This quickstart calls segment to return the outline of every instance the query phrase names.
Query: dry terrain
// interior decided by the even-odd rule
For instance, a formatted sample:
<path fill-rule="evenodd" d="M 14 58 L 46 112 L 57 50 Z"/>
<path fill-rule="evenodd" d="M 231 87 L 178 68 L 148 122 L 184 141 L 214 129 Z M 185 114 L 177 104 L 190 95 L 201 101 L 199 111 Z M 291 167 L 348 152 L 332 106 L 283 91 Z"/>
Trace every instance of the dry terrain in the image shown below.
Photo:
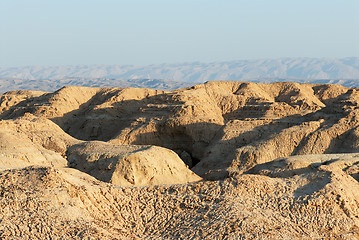
<path fill-rule="evenodd" d="M 208 82 L 192 87 L 170 91 L 136 88 L 112 88 L 64 87 L 54 92 L 24 91 L 11 91 L 0 96 L 0 237 L 6 239 L 359 239 L 359 89 L 327 84 L 224 82 Z"/>

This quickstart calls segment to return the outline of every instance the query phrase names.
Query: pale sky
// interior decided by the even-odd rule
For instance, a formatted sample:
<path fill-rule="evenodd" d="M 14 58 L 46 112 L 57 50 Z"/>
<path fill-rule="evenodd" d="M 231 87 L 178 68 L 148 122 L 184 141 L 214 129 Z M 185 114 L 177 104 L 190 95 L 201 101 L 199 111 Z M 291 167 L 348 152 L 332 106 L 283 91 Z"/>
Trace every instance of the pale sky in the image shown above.
<path fill-rule="evenodd" d="M 359 0 L 207 0 L 59 0 L 0 0 L 0 67 L 36 65 L 112 64 L 128 64 L 141 65 L 198 61 L 205 62 L 288 57 L 359 57 Z"/>

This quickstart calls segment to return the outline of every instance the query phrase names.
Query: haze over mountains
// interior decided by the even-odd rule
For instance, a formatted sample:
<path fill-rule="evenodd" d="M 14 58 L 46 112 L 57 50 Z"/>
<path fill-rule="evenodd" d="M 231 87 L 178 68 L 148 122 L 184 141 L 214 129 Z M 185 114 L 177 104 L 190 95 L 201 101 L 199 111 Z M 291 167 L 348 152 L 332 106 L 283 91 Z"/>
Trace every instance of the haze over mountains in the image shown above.
<path fill-rule="evenodd" d="M 188 63 L 160 64 L 144 66 L 124 65 L 85 65 L 63 66 L 38 66 L 16 67 L 0 67 L 0 77 L 5 78 L 34 79 L 61 79 L 67 77 L 94 78 L 105 78 L 138 79 L 150 78 L 151 79 L 164 79 L 176 81 L 193 82 L 200 82 L 220 80 L 236 80 L 264 78 L 288 78 L 321 79 L 357 79 L 359 76 L 359 58 L 345 58 L 341 59 L 325 58 L 283 58 L 279 59 L 247 60 L 206 63 L 194 62 Z"/>
<path fill-rule="evenodd" d="M 208 63 L 193 62 L 189 63 L 159 64 L 145 66 L 123 65 L 90 65 L 46 66 L 6 67 L 0 67 L 0 91 L 3 92 L 11 90 L 33 90 L 52 91 L 66 85 L 72 85 L 98 87 L 143 87 L 170 90 L 208 81 L 233 81 L 244 80 L 258 82 L 293 81 L 298 82 L 327 83 L 334 83 L 343 85 L 349 87 L 355 87 L 359 86 L 359 58 L 351 57 L 339 59 L 333 58 L 289 58 L 254 60 L 244 60 Z"/>

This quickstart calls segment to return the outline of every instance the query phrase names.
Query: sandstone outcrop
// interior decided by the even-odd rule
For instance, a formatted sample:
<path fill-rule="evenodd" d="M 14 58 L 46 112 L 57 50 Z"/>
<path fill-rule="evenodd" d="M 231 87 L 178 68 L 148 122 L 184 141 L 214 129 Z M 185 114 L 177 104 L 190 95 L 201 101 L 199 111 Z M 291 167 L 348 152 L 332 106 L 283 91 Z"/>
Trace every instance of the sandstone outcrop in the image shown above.
<path fill-rule="evenodd" d="M 0 130 L 0 168 L 3 169 L 20 168 L 34 165 L 51 166 L 62 167 L 67 166 L 67 162 L 61 155 L 43 148 L 40 146 L 34 143 L 28 138 L 24 135 L 18 134 L 17 133 L 5 130 Z"/>
<path fill-rule="evenodd" d="M 78 169 L 95 177 L 100 180 L 122 186 L 140 186 L 166 184 L 173 184 L 194 182 L 202 179 L 188 169 L 188 168 L 176 153 L 168 149 L 154 146 L 118 145 L 96 141 L 91 142 L 81 143 L 73 146 L 68 149 L 67 156 L 69 166 Z"/>

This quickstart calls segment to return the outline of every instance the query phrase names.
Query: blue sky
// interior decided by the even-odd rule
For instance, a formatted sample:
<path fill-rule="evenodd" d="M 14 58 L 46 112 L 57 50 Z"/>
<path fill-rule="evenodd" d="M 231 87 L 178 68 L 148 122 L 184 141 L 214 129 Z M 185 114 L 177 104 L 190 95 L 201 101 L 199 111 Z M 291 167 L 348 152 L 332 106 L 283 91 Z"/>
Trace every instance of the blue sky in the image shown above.
<path fill-rule="evenodd" d="M 205 62 L 266 58 L 293 57 L 359 57 L 359 0 L 224 0 L 220 1 L 208 0 L 146 0 L 63 0 L 59 1 L 41 0 L 0 0 L 0 66 L 52 65 L 93 64 L 128 64 L 141 65 L 198 61 Z"/>

